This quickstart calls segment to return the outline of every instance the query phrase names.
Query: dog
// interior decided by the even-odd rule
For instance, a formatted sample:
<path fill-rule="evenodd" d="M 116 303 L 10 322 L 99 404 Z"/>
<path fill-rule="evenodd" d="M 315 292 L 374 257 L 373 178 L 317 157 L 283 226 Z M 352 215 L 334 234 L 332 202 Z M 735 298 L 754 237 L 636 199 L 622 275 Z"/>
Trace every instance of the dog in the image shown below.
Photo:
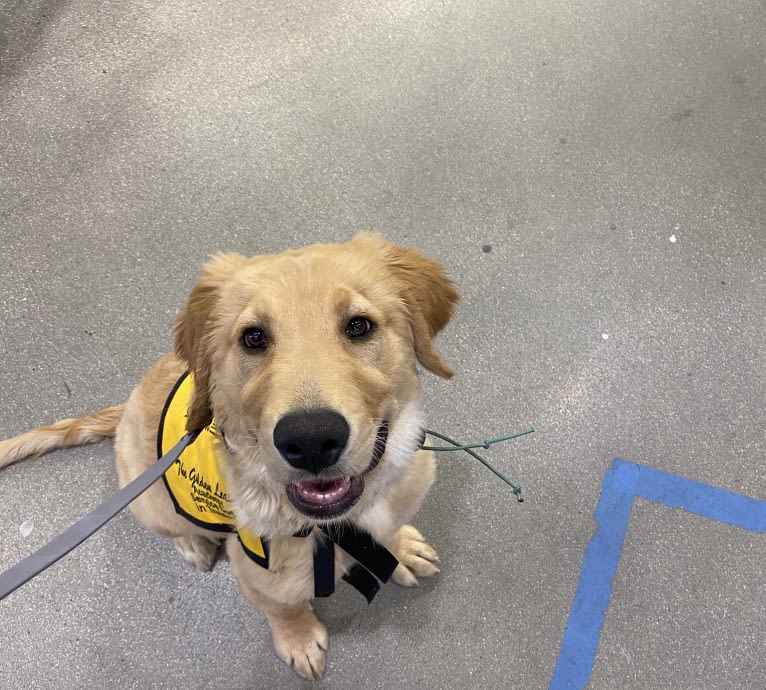
<path fill-rule="evenodd" d="M 362 233 L 343 245 L 322 244 L 249 258 L 233 253 L 217 254 L 206 264 L 175 324 L 175 352 L 161 359 L 132 392 L 126 403 L 81 418 L 67 419 L 0 442 L 0 467 L 59 448 L 81 445 L 114 436 L 119 483 L 123 487 L 158 460 L 158 426 L 173 443 L 182 432 L 203 430 L 221 476 L 216 480 L 190 467 L 185 455 L 130 506 L 137 520 L 155 533 L 171 538 L 186 562 L 208 571 L 224 547 L 243 595 L 266 615 L 277 655 L 306 679 L 320 679 L 325 672 L 328 631 L 311 610 L 312 597 L 330 592 L 339 578 L 346 577 L 367 595 L 375 594 L 376 576 L 409 587 L 439 572 L 439 556 L 410 523 L 436 477 L 433 454 L 418 448 L 423 442 L 424 415 L 417 365 L 447 379 L 453 373 L 433 346 L 433 338 L 448 322 L 460 297 L 442 265 L 412 249 L 390 244 L 376 234 Z M 383 574 L 349 554 L 348 537 L 363 539 L 360 553 L 372 550 L 384 559 Z M 167 478 L 184 476 L 191 487 L 191 500 L 176 495 Z M 174 423 L 167 420 L 173 392 L 179 394 L 181 414 Z M 229 524 L 215 523 L 216 513 L 228 516 Z"/>

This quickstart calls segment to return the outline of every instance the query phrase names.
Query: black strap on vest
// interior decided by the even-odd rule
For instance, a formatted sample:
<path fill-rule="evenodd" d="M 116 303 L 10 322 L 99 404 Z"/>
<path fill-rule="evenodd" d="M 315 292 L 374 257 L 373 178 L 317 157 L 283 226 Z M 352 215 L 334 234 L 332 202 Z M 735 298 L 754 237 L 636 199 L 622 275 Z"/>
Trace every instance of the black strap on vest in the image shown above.
<path fill-rule="evenodd" d="M 369 605 L 381 587 L 375 577 L 361 565 L 355 564 L 342 578 L 364 595 Z"/>
<path fill-rule="evenodd" d="M 322 535 L 317 542 L 317 549 L 314 555 L 314 580 L 316 597 L 326 597 L 333 593 L 335 588 L 334 557 L 334 545 L 337 544 L 358 562 L 343 578 L 360 592 L 370 603 L 380 588 L 378 581 L 387 582 L 398 564 L 397 559 L 382 545 L 374 540 L 370 534 L 352 524 L 326 525 L 318 527 Z"/>
<path fill-rule="evenodd" d="M 335 590 L 334 549 L 334 545 L 331 541 L 320 536 L 317 540 L 314 556 L 314 581 L 315 597 L 325 597 L 331 595 Z"/>

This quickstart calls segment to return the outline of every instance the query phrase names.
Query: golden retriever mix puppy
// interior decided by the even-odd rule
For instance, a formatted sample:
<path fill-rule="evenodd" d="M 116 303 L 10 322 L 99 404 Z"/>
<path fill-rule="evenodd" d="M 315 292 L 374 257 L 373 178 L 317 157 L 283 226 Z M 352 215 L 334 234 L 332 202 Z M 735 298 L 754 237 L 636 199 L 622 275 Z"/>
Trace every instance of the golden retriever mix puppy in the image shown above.
<path fill-rule="evenodd" d="M 173 539 L 184 559 L 203 570 L 211 568 L 223 543 L 243 594 L 266 614 L 277 654 L 306 679 L 322 677 L 329 634 L 311 610 L 310 599 L 330 593 L 343 576 L 370 599 L 383 579 L 407 586 L 438 572 L 439 557 L 410 524 L 435 478 L 435 464 L 431 453 L 419 449 L 424 421 L 416 363 L 445 379 L 453 374 L 432 346 L 432 339 L 447 323 L 459 297 L 441 265 L 411 249 L 389 244 L 374 234 L 361 234 L 345 245 L 316 245 L 269 256 L 216 255 L 206 266 L 176 322 L 175 353 L 159 361 L 123 404 L 82 418 L 65 420 L 0 443 L 0 467 L 50 450 L 116 436 L 116 462 L 121 486 L 136 478 L 186 431 L 206 429 L 164 476 L 130 505 L 134 515 L 150 530 Z"/>

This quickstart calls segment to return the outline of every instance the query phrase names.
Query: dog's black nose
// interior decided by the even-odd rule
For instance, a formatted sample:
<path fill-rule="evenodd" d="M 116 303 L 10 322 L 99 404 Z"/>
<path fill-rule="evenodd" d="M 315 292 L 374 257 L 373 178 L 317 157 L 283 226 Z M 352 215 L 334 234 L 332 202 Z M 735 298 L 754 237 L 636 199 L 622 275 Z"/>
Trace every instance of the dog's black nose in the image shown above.
<path fill-rule="evenodd" d="M 341 415 L 331 410 L 322 409 L 313 411 L 300 411 L 287 414 L 277 424 L 273 433 L 274 445 L 283 457 L 291 466 L 318 474 L 325 468 L 336 463 L 347 445 L 350 429 L 346 419 Z"/>

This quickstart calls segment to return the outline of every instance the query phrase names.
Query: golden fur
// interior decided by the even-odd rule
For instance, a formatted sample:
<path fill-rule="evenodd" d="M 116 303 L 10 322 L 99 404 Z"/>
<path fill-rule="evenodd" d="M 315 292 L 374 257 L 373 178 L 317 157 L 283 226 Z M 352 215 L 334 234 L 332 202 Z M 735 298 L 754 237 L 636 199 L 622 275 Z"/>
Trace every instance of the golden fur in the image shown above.
<path fill-rule="evenodd" d="M 275 449 L 272 434 L 280 419 L 297 410 L 333 409 L 345 418 L 349 427 L 348 444 L 332 470 L 333 476 L 364 476 L 364 491 L 356 504 L 337 520 L 351 520 L 392 551 L 400 563 L 392 577 L 399 585 L 416 586 L 417 578 L 438 573 L 438 555 L 408 522 L 418 510 L 435 477 L 433 456 L 417 449 L 423 421 L 416 363 L 445 378 L 452 374 L 432 345 L 432 339 L 446 324 L 459 297 L 439 264 L 410 249 L 388 244 L 376 235 L 361 234 L 345 245 L 317 245 L 276 255 L 247 258 L 232 253 L 215 256 L 205 267 L 177 321 L 175 354 L 161 358 L 131 394 L 127 403 L 80 419 L 65 420 L 0 443 L 0 466 L 59 447 L 83 444 L 116 434 L 116 459 L 120 485 L 125 485 L 156 461 L 156 435 L 160 414 L 171 387 L 186 368 L 194 371 L 196 389 L 189 408 L 188 428 L 197 429 L 214 420 L 226 433 L 226 447 L 221 446 L 221 458 L 238 524 L 272 541 L 268 571 L 248 559 L 235 538 L 198 527 L 176 513 L 164 485 L 156 483 L 130 505 L 137 519 L 154 532 L 171 538 L 185 559 L 202 570 L 211 568 L 222 540 L 243 595 L 266 614 L 277 654 L 305 678 L 320 678 L 324 672 L 328 633 L 312 612 L 314 539 L 290 536 L 313 521 L 287 500 L 286 487 L 301 474 Z M 255 351 L 243 347 L 242 333 L 254 327 L 268 334 L 268 346 Z M 381 420 L 388 421 L 388 442 L 379 465 L 370 463 Z M 346 324 L 359 316 L 375 325 L 365 338 L 349 338 Z M 354 562 L 336 547 L 336 573 L 339 578 Z"/>

